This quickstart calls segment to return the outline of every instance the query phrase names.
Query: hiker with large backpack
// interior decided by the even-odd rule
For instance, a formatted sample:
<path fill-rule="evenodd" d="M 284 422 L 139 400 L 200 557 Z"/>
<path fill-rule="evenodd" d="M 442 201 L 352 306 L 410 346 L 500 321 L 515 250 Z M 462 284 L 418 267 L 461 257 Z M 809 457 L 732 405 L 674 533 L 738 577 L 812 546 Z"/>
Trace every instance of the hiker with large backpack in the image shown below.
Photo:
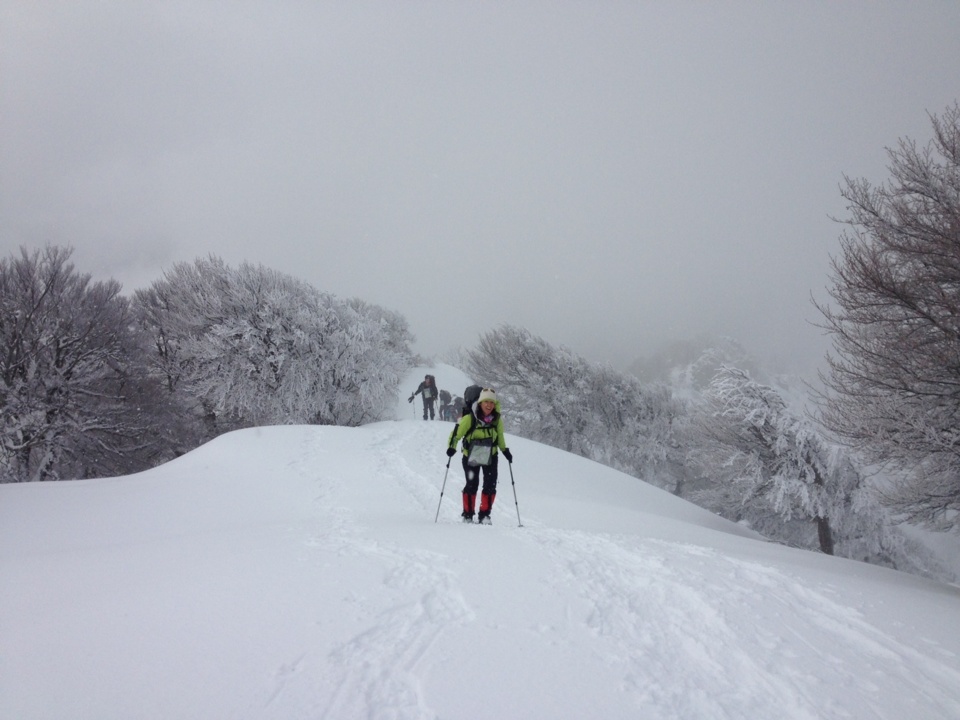
<path fill-rule="evenodd" d="M 480 477 L 482 472 L 483 482 L 479 511 L 477 517 L 478 523 L 489 524 L 496 493 L 498 472 L 498 450 L 512 464 L 512 455 L 506 444 L 499 402 L 494 391 L 488 388 L 482 389 L 478 386 L 471 386 L 463 395 L 468 408 L 450 435 L 446 455 L 451 458 L 455 455 L 457 443 L 462 440 L 463 457 L 462 462 L 466 480 L 463 490 L 463 522 L 473 522 L 477 494 L 480 487 Z"/>
<path fill-rule="evenodd" d="M 408 398 L 408 402 L 412 403 L 417 394 L 422 394 L 423 406 L 423 419 L 428 420 L 428 414 L 430 420 L 435 420 L 435 414 L 434 403 L 438 396 L 438 391 L 435 379 L 433 375 L 427 374 L 414 393 Z"/>
<path fill-rule="evenodd" d="M 450 392 L 442 388 L 439 392 L 439 400 L 440 404 L 439 409 L 439 416 L 441 421 L 452 420 L 453 418 L 452 396 Z"/>

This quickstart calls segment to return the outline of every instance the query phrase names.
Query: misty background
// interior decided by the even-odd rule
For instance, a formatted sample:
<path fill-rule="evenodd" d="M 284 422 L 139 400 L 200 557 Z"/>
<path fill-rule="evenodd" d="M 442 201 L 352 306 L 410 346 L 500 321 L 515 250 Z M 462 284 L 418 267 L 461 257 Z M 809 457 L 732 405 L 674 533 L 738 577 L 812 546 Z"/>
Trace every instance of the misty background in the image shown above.
<path fill-rule="evenodd" d="M 475 342 L 479 333 L 508 322 L 593 360 L 623 367 L 670 342 L 705 334 L 732 336 L 770 366 L 807 373 L 829 347 L 810 299 L 824 297 L 845 208 L 838 189 L 844 174 L 884 182 L 887 148 L 903 136 L 927 142 L 930 118 L 960 97 L 960 4 L 948 2 L 483 2 L 176 2 L 0 0 L 0 254 L 51 244 L 72 246 L 78 270 L 122 282 L 127 293 L 156 281 L 171 264 L 213 254 L 232 264 L 261 263 L 343 297 L 358 297 L 404 314 L 426 356 Z"/>

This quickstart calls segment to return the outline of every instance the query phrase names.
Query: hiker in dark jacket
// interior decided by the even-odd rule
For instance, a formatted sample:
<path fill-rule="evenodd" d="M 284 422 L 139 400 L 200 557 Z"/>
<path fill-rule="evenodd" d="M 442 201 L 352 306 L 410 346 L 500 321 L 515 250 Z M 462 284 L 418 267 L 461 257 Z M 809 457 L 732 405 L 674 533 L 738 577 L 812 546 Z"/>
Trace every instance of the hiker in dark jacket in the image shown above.
<path fill-rule="evenodd" d="M 441 389 L 439 392 L 439 417 L 441 421 L 453 420 L 453 408 L 452 403 L 453 399 L 451 394 L 448 390 Z"/>
<path fill-rule="evenodd" d="M 483 476 L 481 499 L 477 521 L 484 524 L 490 524 L 490 514 L 495 500 L 498 472 L 498 450 L 512 464 L 512 455 L 506 444 L 499 402 L 493 389 L 483 389 L 473 407 L 465 413 L 452 432 L 448 441 L 447 455 L 452 458 L 456 452 L 456 444 L 462 439 L 463 456 L 462 463 L 466 479 L 463 491 L 463 522 L 473 522 L 477 492 L 479 488 L 481 471 Z"/>
<path fill-rule="evenodd" d="M 417 394 L 422 394 L 423 406 L 423 419 L 428 420 L 428 414 L 430 420 L 435 420 L 435 412 L 434 405 L 438 395 L 438 392 L 435 379 L 433 375 L 427 374 L 414 393 L 408 398 L 408 402 L 412 403 Z"/>

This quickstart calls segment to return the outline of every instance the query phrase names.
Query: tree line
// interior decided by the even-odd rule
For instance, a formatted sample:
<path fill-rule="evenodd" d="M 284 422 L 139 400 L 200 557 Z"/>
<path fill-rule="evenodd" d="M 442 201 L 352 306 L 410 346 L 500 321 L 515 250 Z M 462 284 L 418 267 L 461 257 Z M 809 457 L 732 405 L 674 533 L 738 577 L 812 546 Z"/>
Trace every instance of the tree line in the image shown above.
<path fill-rule="evenodd" d="M 52 246 L 0 260 L 0 406 L 3 423 L 0 438 L 0 482 L 38 481 L 134 473 L 178 456 L 224 432 L 248 426 L 290 423 L 357 425 L 383 418 L 392 405 L 400 376 L 410 364 L 410 330 L 402 315 L 358 300 L 343 300 L 272 269 L 246 264 L 232 269 L 215 256 L 175 265 L 148 288 L 125 298 L 117 281 L 95 281 L 72 266 L 70 249 Z"/>

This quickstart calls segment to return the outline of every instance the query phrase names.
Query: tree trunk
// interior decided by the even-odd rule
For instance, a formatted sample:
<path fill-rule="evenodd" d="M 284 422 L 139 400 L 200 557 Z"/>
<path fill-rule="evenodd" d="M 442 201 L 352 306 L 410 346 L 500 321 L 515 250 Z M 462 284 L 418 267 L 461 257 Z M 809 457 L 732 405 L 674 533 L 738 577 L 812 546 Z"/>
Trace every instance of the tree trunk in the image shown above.
<path fill-rule="evenodd" d="M 818 517 L 816 519 L 820 549 L 825 554 L 834 555 L 834 542 L 828 518 Z"/>

